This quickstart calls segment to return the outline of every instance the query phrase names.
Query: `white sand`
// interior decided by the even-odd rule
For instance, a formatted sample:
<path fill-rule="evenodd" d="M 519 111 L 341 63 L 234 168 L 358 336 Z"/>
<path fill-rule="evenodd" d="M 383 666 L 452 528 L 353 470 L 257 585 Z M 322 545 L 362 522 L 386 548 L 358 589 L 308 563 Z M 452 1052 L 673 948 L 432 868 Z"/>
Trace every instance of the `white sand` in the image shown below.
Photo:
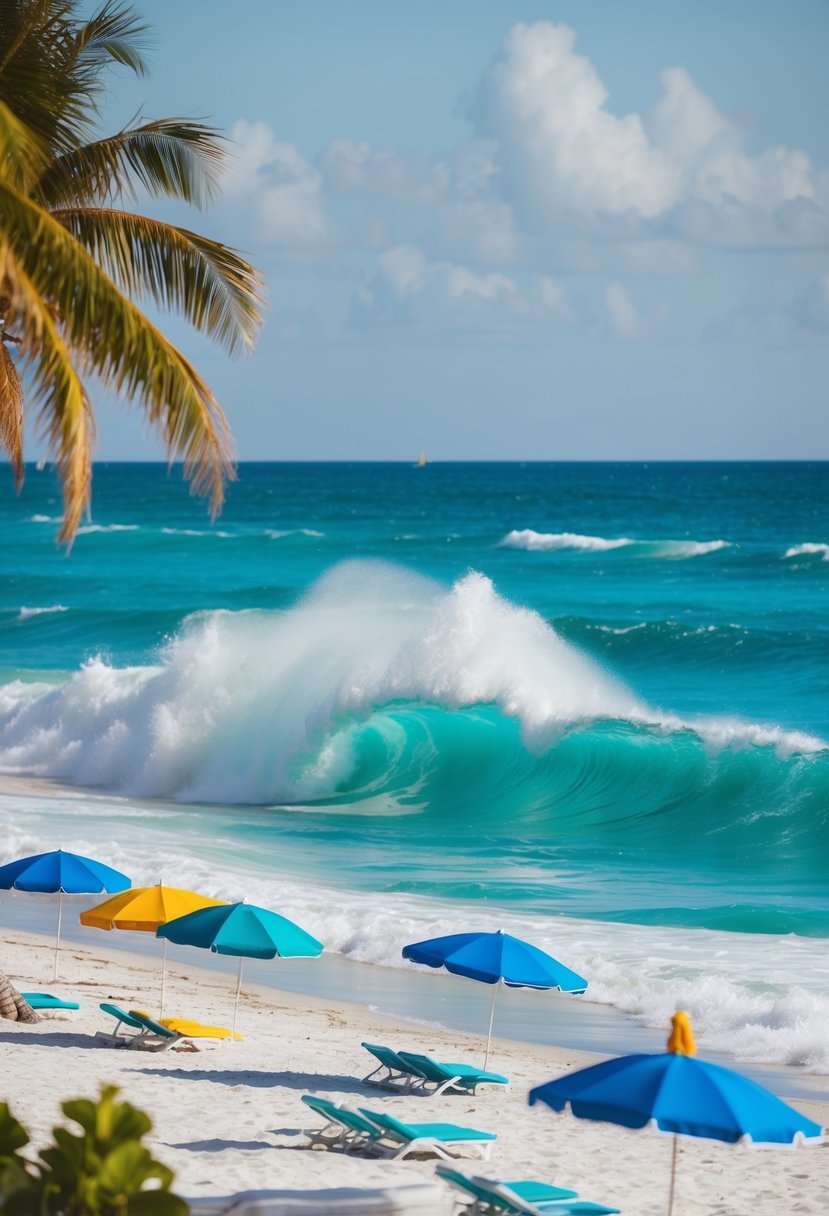
<path fill-rule="evenodd" d="M 499 1041 L 490 1065 L 512 1077 L 512 1092 L 430 1098 L 371 1089 L 358 1081 L 373 1065 L 360 1044 L 363 1039 L 426 1052 L 443 1059 L 480 1060 L 481 1039 L 393 1021 L 361 1008 L 266 990 L 244 990 L 237 1024 L 246 1037 L 241 1044 L 200 1042 L 199 1051 L 138 1052 L 101 1046 L 92 1035 L 115 1026 L 97 1007 L 107 998 L 126 1008 L 152 1006 L 158 994 L 158 970 L 148 958 L 102 948 L 94 953 L 68 943 L 61 952 L 61 981 L 51 982 L 53 947 L 48 938 L 0 930 L 0 964 L 20 989 L 54 992 L 81 1001 L 81 1011 L 51 1015 L 36 1027 L 0 1021 L 1 1095 L 31 1132 L 35 1148 L 45 1143 L 60 1116 L 59 1103 L 70 1097 L 95 1095 L 102 1083 L 117 1083 L 125 1097 L 152 1115 L 152 1149 L 176 1172 L 176 1191 L 190 1199 L 261 1189 L 394 1186 L 433 1180 L 434 1160 L 391 1161 L 305 1149 L 302 1129 L 318 1122 L 299 1099 L 306 1091 L 389 1111 L 413 1121 L 448 1121 L 498 1132 L 490 1163 L 477 1171 L 500 1179 L 533 1177 L 578 1189 L 582 1197 L 618 1207 L 628 1216 L 657 1216 L 665 1211 L 672 1140 L 668 1137 L 586 1122 L 526 1104 L 528 1088 L 596 1058 L 579 1052 Z M 681 1143 L 675 1216 L 777 1216 L 781 1212 L 826 1216 L 829 1211 L 829 1146 L 802 1146 L 785 1152 L 683 1139 Z M 174 962 L 169 971 L 165 1012 L 227 1025 L 232 998 L 231 977 Z M 821 1124 L 829 1124 L 829 1102 L 796 1100 L 794 1105 Z"/>

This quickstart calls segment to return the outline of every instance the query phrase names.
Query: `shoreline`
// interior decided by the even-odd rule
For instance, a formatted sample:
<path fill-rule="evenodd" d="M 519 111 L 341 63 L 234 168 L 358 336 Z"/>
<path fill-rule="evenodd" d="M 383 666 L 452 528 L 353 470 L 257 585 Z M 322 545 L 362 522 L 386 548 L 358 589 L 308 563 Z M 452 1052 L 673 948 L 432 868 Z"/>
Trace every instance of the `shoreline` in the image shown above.
<path fill-rule="evenodd" d="M 97 1008 L 107 998 L 126 1008 L 151 1005 L 158 999 L 159 968 L 147 955 L 103 942 L 94 951 L 69 939 L 61 949 L 59 983 L 50 982 L 53 940 L 4 926 L 0 932 L 2 965 L 18 988 L 56 991 L 81 1001 L 81 1010 L 48 1017 L 35 1027 L 0 1021 L 5 1099 L 33 1136 L 33 1150 L 43 1146 L 58 1116 L 60 1100 L 94 1095 L 101 1083 L 117 1083 L 123 1097 L 149 1112 L 155 1126 L 148 1139 L 156 1155 L 177 1172 L 175 1190 L 191 1201 L 257 1189 L 390 1188 L 434 1181 L 433 1160 L 388 1161 L 334 1152 L 307 1152 L 302 1131 L 318 1122 L 299 1102 L 305 1091 L 389 1112 L 413 1121 L 443 1120 L 498 1132 L 490 1164 L 466 1166 L 490 1177 L 534 1177 L 578 1188 L 583 1198 L 616 1206 L 632 1216 L 655 1216 L 664 1211 L 670 1153 L 667 1137 L 579 1120 L 527 1105 L 527 1089 L 568 1069 L 592 1063 L 597 1055 L 565 1048 L 495 1039 L 490 1066 L 512 1078 L 512 1091 L 432 1099 L 367 1088 L 359 1080 L 373 1065 L 360 1043 L 364 1039 L 427 1052 L 438 1058 L 479 1061 L 481 1035 L 416 1025 L 345 1000 L 305 996 L 245 982 L 239 1012 L 240 1044 L 198 1042 L 199 1051 L 133 1052 L 102 1047 L 93 1036 L 110 1019 Z M 823 1216 L 829 1197 L 829 1153 L 816 1146 L 800 1146 L 786 1153 L 754 1150 L 703 1141 L 682 1140 L 677 1209 L 685 1216 L 773 1216 L 785 1195 L 788 1210 Z M 191 950 L 185 966 L 178 956 L 167 963 L 167 1011 L 227 1026 L 234 988 L 229 974 L 194 964 Z M 797 1099 L 796 1108 L 822 1124 L 829 1124 L 829 1095 L 824 1101 Z"/>

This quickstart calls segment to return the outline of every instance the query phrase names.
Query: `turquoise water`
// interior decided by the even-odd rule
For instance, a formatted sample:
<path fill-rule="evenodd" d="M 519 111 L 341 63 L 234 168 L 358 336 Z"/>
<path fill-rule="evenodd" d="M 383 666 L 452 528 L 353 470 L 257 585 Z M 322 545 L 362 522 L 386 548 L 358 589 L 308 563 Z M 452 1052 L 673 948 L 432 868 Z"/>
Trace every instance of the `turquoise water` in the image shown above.
<path fill-rule="evenodd" d="M 678 1000 L 690 1007 L 704 1043 L 749 1057 L 829 1069 L 829 909 L 826 899 L 829 804 L 829 465 L 804 463 L 747 465 L 244 465 L 215 526 L 178 480 L 157 466 L 102 465 L 95 469 L 94 516 L 68 557 L 54 547 L 61 504 L 52 475 L 32 470 L 20 499 L 3 496 L 0 680 L 0 770 L 53 777 L 83 793 L 27 802 L 6 795 L 1 861 L 61 836 L 147 881 L 181 881 L 221 895 L 247 894 L 293 915 L 335 950 L 377 965 L 397 966 L 404 941 L 471 924 L 504 924 L 539 942 L 592 980 L 587 995 L 660 1026 Z"/>

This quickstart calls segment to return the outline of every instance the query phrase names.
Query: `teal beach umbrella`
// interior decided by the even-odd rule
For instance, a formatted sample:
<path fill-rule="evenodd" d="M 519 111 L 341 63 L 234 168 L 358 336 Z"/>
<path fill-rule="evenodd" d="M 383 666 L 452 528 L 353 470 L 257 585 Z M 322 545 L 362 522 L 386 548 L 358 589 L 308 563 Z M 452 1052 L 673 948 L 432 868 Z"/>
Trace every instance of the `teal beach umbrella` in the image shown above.
<path fill-rule="evenodd" d="M 234 1033 L 245 958 L 269 959 L 276 957 L 318 957 L 323 949 L 323 944 L 290 920 L 264 908 L 241 902 L 197 910 L 158 927 L 156 935 L 175 943 L 208 949 L 215 953 L 239 958 L 232 1028 Z"/>
<path fill-rule="evenodd" d="M 62 912 L 62 898 L 64 893 L 116 893 L 131 888 L 131 879 L 115 869 L 93 859 L 59 849 L 46 853 L 17 859 L 0 867 L 0 888 L 43 893 L 55 893 L 59 895 L 53 979 L 57 979 Z"/>

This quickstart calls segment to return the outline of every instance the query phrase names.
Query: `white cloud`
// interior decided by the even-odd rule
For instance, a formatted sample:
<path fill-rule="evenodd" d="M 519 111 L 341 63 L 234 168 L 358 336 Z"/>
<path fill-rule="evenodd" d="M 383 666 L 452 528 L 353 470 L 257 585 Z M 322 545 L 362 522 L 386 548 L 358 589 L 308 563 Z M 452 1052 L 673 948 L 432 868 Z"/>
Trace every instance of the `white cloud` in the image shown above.
<path fill-rule="evenodd" d="M 426 207 L 435 205 L 446 193 L 449 170 L 444 162 L 423 156 L 408 154 L 392 147 L 373 148 L 370 144 L 340 138 L 329 143 L 320 157 L 319 166 L 327 187 L 341 193 L 361 193 L 372 194 L 408 206 Z"/>
<path fill-rule="evenodd" d="M 334 229 L 326 210 L 322 187 L 322 177 L 318 169 L 304 158 L 294 145 L 277 139 L 267 123 L 240 120 L 232 127 L 231 136 L 236 145 L 237 154 L 229 169 L 224 186 L 225 193 L 236 199 L 244 199 L 252 208 L 261 238 L 277 245 L 305 246 L 326 244 L 333 237 Z"/>
<path fill-rule="evenodd" d="M 544 235 L 569 230 L 621 240 L 641 240 L 648 227 L 668 225 L 682 237 L 714 244 L 795 244 L 829 240 L 829 186 L 803 151 L 775 145 L 753 156 L 745 150 L 745 135 L 696 85 L 685 68 L 670 68 L 661 73 L 662 93 L 650 116 L 631 114 L 619 117 L 608 108 L 608 93 L 592 63 L 574 50 L 575 34 L 569 27 L 543 22 L 516 25 L 507 35 L 498 59 L 483 75 L 470 113 L 478 135 L 491 142 L 493 160 L 502 172 L 491 177 L 493 189 L 512 204 L 527 230 Z"/>

